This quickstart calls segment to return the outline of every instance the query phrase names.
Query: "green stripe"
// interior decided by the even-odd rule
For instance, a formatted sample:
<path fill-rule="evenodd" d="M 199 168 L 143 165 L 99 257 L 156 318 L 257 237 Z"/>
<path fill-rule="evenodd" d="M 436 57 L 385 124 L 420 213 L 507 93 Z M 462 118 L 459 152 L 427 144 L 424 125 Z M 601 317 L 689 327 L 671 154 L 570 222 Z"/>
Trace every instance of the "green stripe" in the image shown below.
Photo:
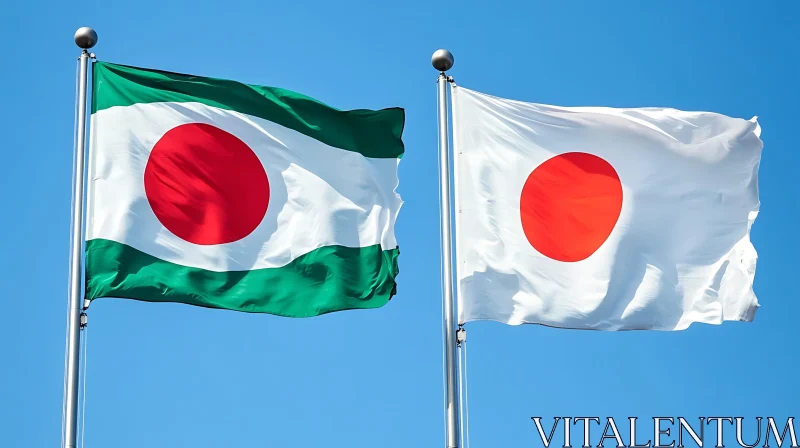
<path fill-rule="evenodd" d="M 86 298 L 90 300 L 103 297 L 126 298 L 154 302 L 175 302 L 206 307 L 293 317 L 309 317 L 342 310 L 376 308 L 385 305 L 396 292 L 395 278 L 399 271 L 397 261 L 400 249 L 382 250 L 380 245 L 358 248 L 335 246 L 322 247 L 299 257 L 286 266 L 248 271 L 218 272 L 184 266 L 164 261 L 121 243 L 102 239 L 95 239 L 86 242 Z"/>
<path fill-rule="evenodd" d="M 188 75 L 100 62 L 96 62 L 93 67 L 93 78 L 92 113 L 115 106 L 128 106 L 140 103 L 171 102 L 196 102 L 227 110 L 231 110 L 272 121 L 318 140 L 330 146 L 359 153 L 370 158 L 400 158 L 404 151 L 402 137 L 406 112 L 401 108 L 374 110 L 363 109 L 348 111 L 340 111 L 309 97 L 283 89 L 245 84 L 234 81 Z"/>

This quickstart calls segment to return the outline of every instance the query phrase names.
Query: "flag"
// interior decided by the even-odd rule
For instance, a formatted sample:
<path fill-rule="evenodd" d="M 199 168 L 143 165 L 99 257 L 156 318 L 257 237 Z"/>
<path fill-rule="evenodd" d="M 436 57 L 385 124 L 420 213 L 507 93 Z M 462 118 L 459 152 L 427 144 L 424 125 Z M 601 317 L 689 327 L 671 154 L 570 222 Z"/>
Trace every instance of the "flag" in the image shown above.
<path fill-rule="evenodd" d="M 726 320 L 751 321 L 759 305 L 753 289 L 757 255 L 748 235 L 759 209 L 757 179 L 762 147 L 760 128 L 755 118 L 749 121 L 706 112 L 688 112 L 662 108 L 559 107 L 506 100 L 458 87 L 453 92 L 457 268 L 459 321 L 492 320 L 514 325 L 528 323 L 567 328 L 605 330 L 681 330 L 696 322 L 718 324 Z"/>
<path fill-rule="evenodd" d="M 86 230 L 86 298 L 115 297 L 157 302 L 177 302 L 208 307 L 306 318 L 338 310 L 382 307 L 395 294 L 399 252 L 394 233 L 395 220 L 402 203 L 396 192 L 398 163 L 404 151 L 402 136 L 405 116 L 403 109 L 341 111 L 293 91 L 99 62 L 94 64 Z"/>

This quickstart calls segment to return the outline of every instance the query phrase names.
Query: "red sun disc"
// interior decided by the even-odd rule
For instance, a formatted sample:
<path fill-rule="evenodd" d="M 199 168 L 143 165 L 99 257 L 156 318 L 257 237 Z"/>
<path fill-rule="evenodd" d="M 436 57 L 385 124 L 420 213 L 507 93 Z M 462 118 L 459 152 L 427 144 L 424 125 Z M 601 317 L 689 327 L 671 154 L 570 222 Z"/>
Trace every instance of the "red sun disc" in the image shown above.
<path fill-rule="evenodd" d="M 528 177 L 522 190 L 520 201 L 520 211 L 523 231 L 530 244 L 541 254 L 558 261 L 571 262 L 584 260 L 597 251 L 610 235 L 620 216 L 623 198 L 622 186 L 616 170 L 605 160 L 595 155 L 579 152 L 572 152 L 556 156 L 539 165 Z"/>
<path fill-rule="evenodd" d="M 147 162 L 144 175 L 145 192 L 150 205 L 158 220 L 171 232 L 183 240 L 200 245 L 211 245 L 229 243 L 242 239 L 249 234 L 260 224 L 268 208 L 270 190 L 267 175 L 261 162 L 252 150 L 237 137 L 212 125 L 199 123 L 178 125 L 164 134 L 154 147 Z"/>

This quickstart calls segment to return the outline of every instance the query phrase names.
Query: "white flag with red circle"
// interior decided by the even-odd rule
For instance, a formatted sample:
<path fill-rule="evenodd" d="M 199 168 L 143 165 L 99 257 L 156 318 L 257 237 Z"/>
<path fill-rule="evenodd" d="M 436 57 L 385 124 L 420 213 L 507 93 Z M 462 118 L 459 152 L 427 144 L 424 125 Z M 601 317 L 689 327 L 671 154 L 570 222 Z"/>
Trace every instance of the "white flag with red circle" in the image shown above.
<path fill-rule="evenodd" d="M 458 303 L 460 323 L 478 320 L 492 320 L 512 324 L 533 323 L 556 327 L 604 330 L 680 330 L 695 322 L 718 324 L 726 320 L 751 321 L 759 304 L 752 289 L 757 257 L 749 232 L 759 210 L 757 177 L 762 147 L 759 123 L 708 112 L 688 112 L 662 108 L 559 107 L 506 100 L 455 86 L 453 95 Z"/>

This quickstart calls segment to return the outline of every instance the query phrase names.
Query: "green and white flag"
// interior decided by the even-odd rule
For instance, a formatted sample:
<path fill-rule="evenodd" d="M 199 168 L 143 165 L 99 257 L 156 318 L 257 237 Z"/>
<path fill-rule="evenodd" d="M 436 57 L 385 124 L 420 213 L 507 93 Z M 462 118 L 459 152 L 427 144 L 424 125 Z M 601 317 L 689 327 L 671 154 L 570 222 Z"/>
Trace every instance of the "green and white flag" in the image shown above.
<path fill-rule="evenodd" d="M 234 82 L 98 62 L 94 64 L 86 244 L 86 298 L 116 297 L 158 302 L 179 302 L 193 305 L 295 317 L 308 317 L 341 310 L 383 307 L 395 293 L 399 251 L 394 234 L 395 221 L 402 202 L 396 193 L 398 164 L 403 152 L 404 109 L 340 111 L 295 92 Z"/>

